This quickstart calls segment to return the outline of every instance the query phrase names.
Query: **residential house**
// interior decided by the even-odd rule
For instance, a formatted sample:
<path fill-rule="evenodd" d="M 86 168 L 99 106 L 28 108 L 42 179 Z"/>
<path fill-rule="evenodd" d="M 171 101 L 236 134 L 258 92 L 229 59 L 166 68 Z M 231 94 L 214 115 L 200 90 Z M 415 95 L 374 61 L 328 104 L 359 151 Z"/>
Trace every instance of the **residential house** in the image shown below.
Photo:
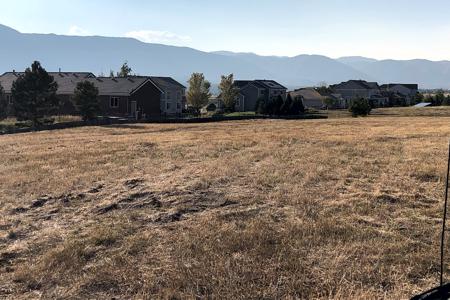
<path fill-rule="evenodd" d="M 53 76 L 55 81 L 58 85 L 58 97 L 60 98 L 61 106 L 61 114 L 71 114 L 75 113 L 75 109 L 71 101 L 71 95 L 73 95 L 74 90 L 74 86 L 80 81 L 90 78 L 95 78 L 95 74 L 88 72 L 49 72 L 49 75 Z M 11 93 L 12 86 L 14 81 L 20 76 L 24 74 L 24 72 L 19 72 L 14 71 L 10 72 L 7 72 L 1 75 L 0 76 L 0 85 L 3 87 L 6 98 L 9 105 L 8 109 L 13 115 L 12 103 L 13 105 L 13 99 Z M 69 92 L 66 88 L 64 88 L 68 86 L 73 87 Z"/>
<path fill-rule="evenodd" d="M 403 95 L 406 99 L 407 104 L 410 104 L 419 91 L 418 90 L 418 84 L 412 84 L 392 83 L 388 83 L 390 84 L 385 84 L 380 86 L 381 91 L 384 92 L 388 93 L 393 94 Z"/>
<path fill-rule="evenodd" d="M 301 97 L 303 101 L 303 105 L 307 108 L 321 109 L 326 105 L 324 101 L 325 101 L 326 97 L 322 95 L 313 88 L 303 88 L 295 90 L 289 93 L 292 98 L 293 99 L 297 97 Z"/>
<path fill-rule="evenodd" d="M 330 88 L 333 92 L 341 95 L 344 99 L 351 100 L 357 98 L 361 98 L 368 99 L 372 96 L 380 93 L 380 88 L 376 82 L 369 82 L 361 80 L 349 80 L 349 81 L 334 85 L 331 85 Z"/>
<path fill-rule="evenodd" d="M 359 98 L 367 99 L 375 106 L 384 106 L 388 104 L 389 99 L 381 94 L 381 90 L 377 82 L 369 82 L 362 80 L 349 80 L 349 81 L 334 85 L 331 85 L 330 88 L 334 94 L 339 94 L 343 101 L 337 105 L 342 108 L 348 108 L 352 100 Z"/>
<path fill-rule="evenodd" d="M 84 81 L 92 82 L 98 89 L 102 115 L 139 118 L 158 117 L 162 115 L 170 115 L 181 114 L 182 110 L 182 104 L 185 87 L 169 77 L 154 77 L 134 76 L 125 78 L 113 77 L 96 77 L 92 73 L 82 72 L 50 72 L 58 86 L 57 95 L 60 100 L 61 106 L 58 114 L 76 114 L 77 112 L 73 103 L 74 91 L 78 83 Z M 3 87 L 8 100 L 12 105 L 13 101 L 11 94 L 12 83 L 23 73 L 9 72 L 0 76 L 0 83 Z"/>
<path fill-rule="evenodd" d="M 99 96 L 102 114 L 109 116 L 128 117 L 139 118 L 158 117 L 161 115 L 160 100 L 163 92 L 149 77 L 129 77 L 125 78 L 117 77 L 99 77 L 86 79 L 91 82 L 99 89 Z"/>
<path fill-rule="evenodd" d="M 284 99 L 286 99 L 287 88 L 283 86 L 275 81 L 271 80 L 237 80 L 233 83 L 239 90 L 239 94 L 237 98 L 235 107 L 236 111 L 255 111 L 256 106 L 258 99 L 263 99 L 267 100 L 276 98 L 276 97 L 280 96 Z"/>
<path fill-rule="evenodd" d="M 160 102 L 161 115 L 166 116 L 181 115 L 185 106 L 185 95 L 186 87 L 181 84 L 173 79 L 169 77 L 163 77 L 149 76 L 150 80 L 157 85 L 162 92 Z"/>

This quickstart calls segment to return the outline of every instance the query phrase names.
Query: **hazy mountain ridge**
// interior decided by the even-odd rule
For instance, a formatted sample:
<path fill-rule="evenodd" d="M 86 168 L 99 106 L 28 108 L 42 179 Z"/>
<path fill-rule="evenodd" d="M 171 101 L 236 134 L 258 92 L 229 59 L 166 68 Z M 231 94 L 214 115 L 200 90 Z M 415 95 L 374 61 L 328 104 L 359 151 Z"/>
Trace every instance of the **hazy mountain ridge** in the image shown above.
<path fill-rule="evenodd" d="M 418 83 L 423 88 L 450 88 L 450 61 L 437 62 L 425 60 L 378 60 L 362 57 L 346 57 L 335 59 L 319 55 L 300 55 L 293 57 L 269 56 L 261 56 L 251 53 L 236 53 L 227 51 L 205 52 L 190 48 L 144 43 L 131 38 L 91 36 L 85 37 L 48 34 L 24 34 L 5 26 L 0 25 L 0 38 L 2 42 L 0 49 L 0 72 L 15 70 L 21 70 L 30 65 L 33 60 L 40 60 L 48 70 L 56 71 L 60 68 L 64 71 L 91 71 L 96 74 L 109 74 L 110 69 L 117 70 L 126 59 L 137 74 L 170 76 L 185 84 L 191 72 L 203 72 L 212 83 L 217 83 L 220 79 L 220 75 L 234 73 L 236 79 L 261 79 L 268 78 L 276 80 L 290 88 L 315 85 L 324 82 L 331 84 L 351 79 L 375 80 L 381 83 L 392 82 Z"/>

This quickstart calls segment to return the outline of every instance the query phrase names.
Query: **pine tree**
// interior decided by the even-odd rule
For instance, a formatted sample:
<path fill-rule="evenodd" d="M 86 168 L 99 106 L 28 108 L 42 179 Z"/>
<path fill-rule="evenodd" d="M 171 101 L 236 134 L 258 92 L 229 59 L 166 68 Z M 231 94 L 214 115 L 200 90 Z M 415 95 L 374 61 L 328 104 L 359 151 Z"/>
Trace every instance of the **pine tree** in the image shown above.
<path fill-rule="evenodd" d="M 293 114 L 291 110 L 293 100 L 290 94 L 288 94 L 281 107 L 280 110 L 281 115 L 291 115 Z"/>
<path fill-rule="evenodd" d="M 12 96 L 14 100 L 14 109 L 16 116 L 19 120 L 31 120 L 34 126 L 41 124 L 44 118 L 50 116 L 58 110 L 59 102 L 56 93 L 58 86 L 53 77 L 49 75 L 39 62 L 35 61 L 31 66 L 31 68 L 27 68 L 24 75 L 19 76 L 14 82 L 12 86 Z"/>
<path fill-rule="evenodd" d="M 100 103 L 98 97 L 99 92 L 97 87 L 92 83 L 88 81 L 78 82 L 74 92 L 75 96 L 74 97 L 74 101 L 77 109 L 80 113 L 84 121 L 95 119 L 100 111 Z"/>
<path fill-rule="evenodd" d="M 284 101 L 281 95 L 279 95 L 274 99 L 273 104 L 272 114 L 278 116 L 282 115 L 282 111 L 281 111 Z"/>
<path fill-rule="evenodd" d="M 292 115 L 297 115 L 301 114 L 305 112 L 305 108 L 303 102 L 303 97 L 301 96 L 296 96 L 292 101 L 290 111 Z"/>
<path fill-rule="evenodd" d="M 264 115 L 268 114 L 267 109 L 267 102 L 265 97 L 264 96 L 260 96 L 257 100 L 255 107 L 255 111 L 257 114 Z"/>

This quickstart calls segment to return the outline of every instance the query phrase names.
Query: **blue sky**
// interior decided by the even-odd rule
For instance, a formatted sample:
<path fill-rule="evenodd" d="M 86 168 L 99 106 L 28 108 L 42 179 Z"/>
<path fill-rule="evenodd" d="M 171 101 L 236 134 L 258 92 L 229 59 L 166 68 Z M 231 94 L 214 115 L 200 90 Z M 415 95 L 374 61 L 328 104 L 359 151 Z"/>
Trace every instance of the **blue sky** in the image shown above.
<path fill-rule="evenodd" d="M 334 57 L 358 55 L 382 59 L 402 59 L 423 58 L 435 60 L 450 60 L 450 1 L 446 0 L 254 0 L 230 0 L 226 1 L 204 0 L 130 0 L 124 1 L 102 0 L 0 0 L 0 23 L 27 33 L 49 33 L 79 35 L 125 36 L 137 38 L 144 41 L 191 47 L 206 51 L 227 50 L 239 52 L 252 52 L 264 55 L 294 56 L 300 54 L 320 54 Z"/>

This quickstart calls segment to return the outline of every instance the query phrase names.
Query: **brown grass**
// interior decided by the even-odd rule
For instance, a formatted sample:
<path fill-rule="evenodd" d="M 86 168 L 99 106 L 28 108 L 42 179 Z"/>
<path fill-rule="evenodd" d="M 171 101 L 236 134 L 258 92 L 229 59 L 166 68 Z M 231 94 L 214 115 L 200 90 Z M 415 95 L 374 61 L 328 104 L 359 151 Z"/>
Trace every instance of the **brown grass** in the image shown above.
<path fill-rule="evenodd" d="M 403 117 L 366 118 L 307 121 L 255 121 L 192 125 L 138 125 L 83 128 L 0 137 L 0 298 L 164 298 L 275 299 L 279 298 L 366 299 L 403 299 L 436 284 L 438 277 L 439 232 L 447 146 L 450 126 L 447 118 Z"/>

